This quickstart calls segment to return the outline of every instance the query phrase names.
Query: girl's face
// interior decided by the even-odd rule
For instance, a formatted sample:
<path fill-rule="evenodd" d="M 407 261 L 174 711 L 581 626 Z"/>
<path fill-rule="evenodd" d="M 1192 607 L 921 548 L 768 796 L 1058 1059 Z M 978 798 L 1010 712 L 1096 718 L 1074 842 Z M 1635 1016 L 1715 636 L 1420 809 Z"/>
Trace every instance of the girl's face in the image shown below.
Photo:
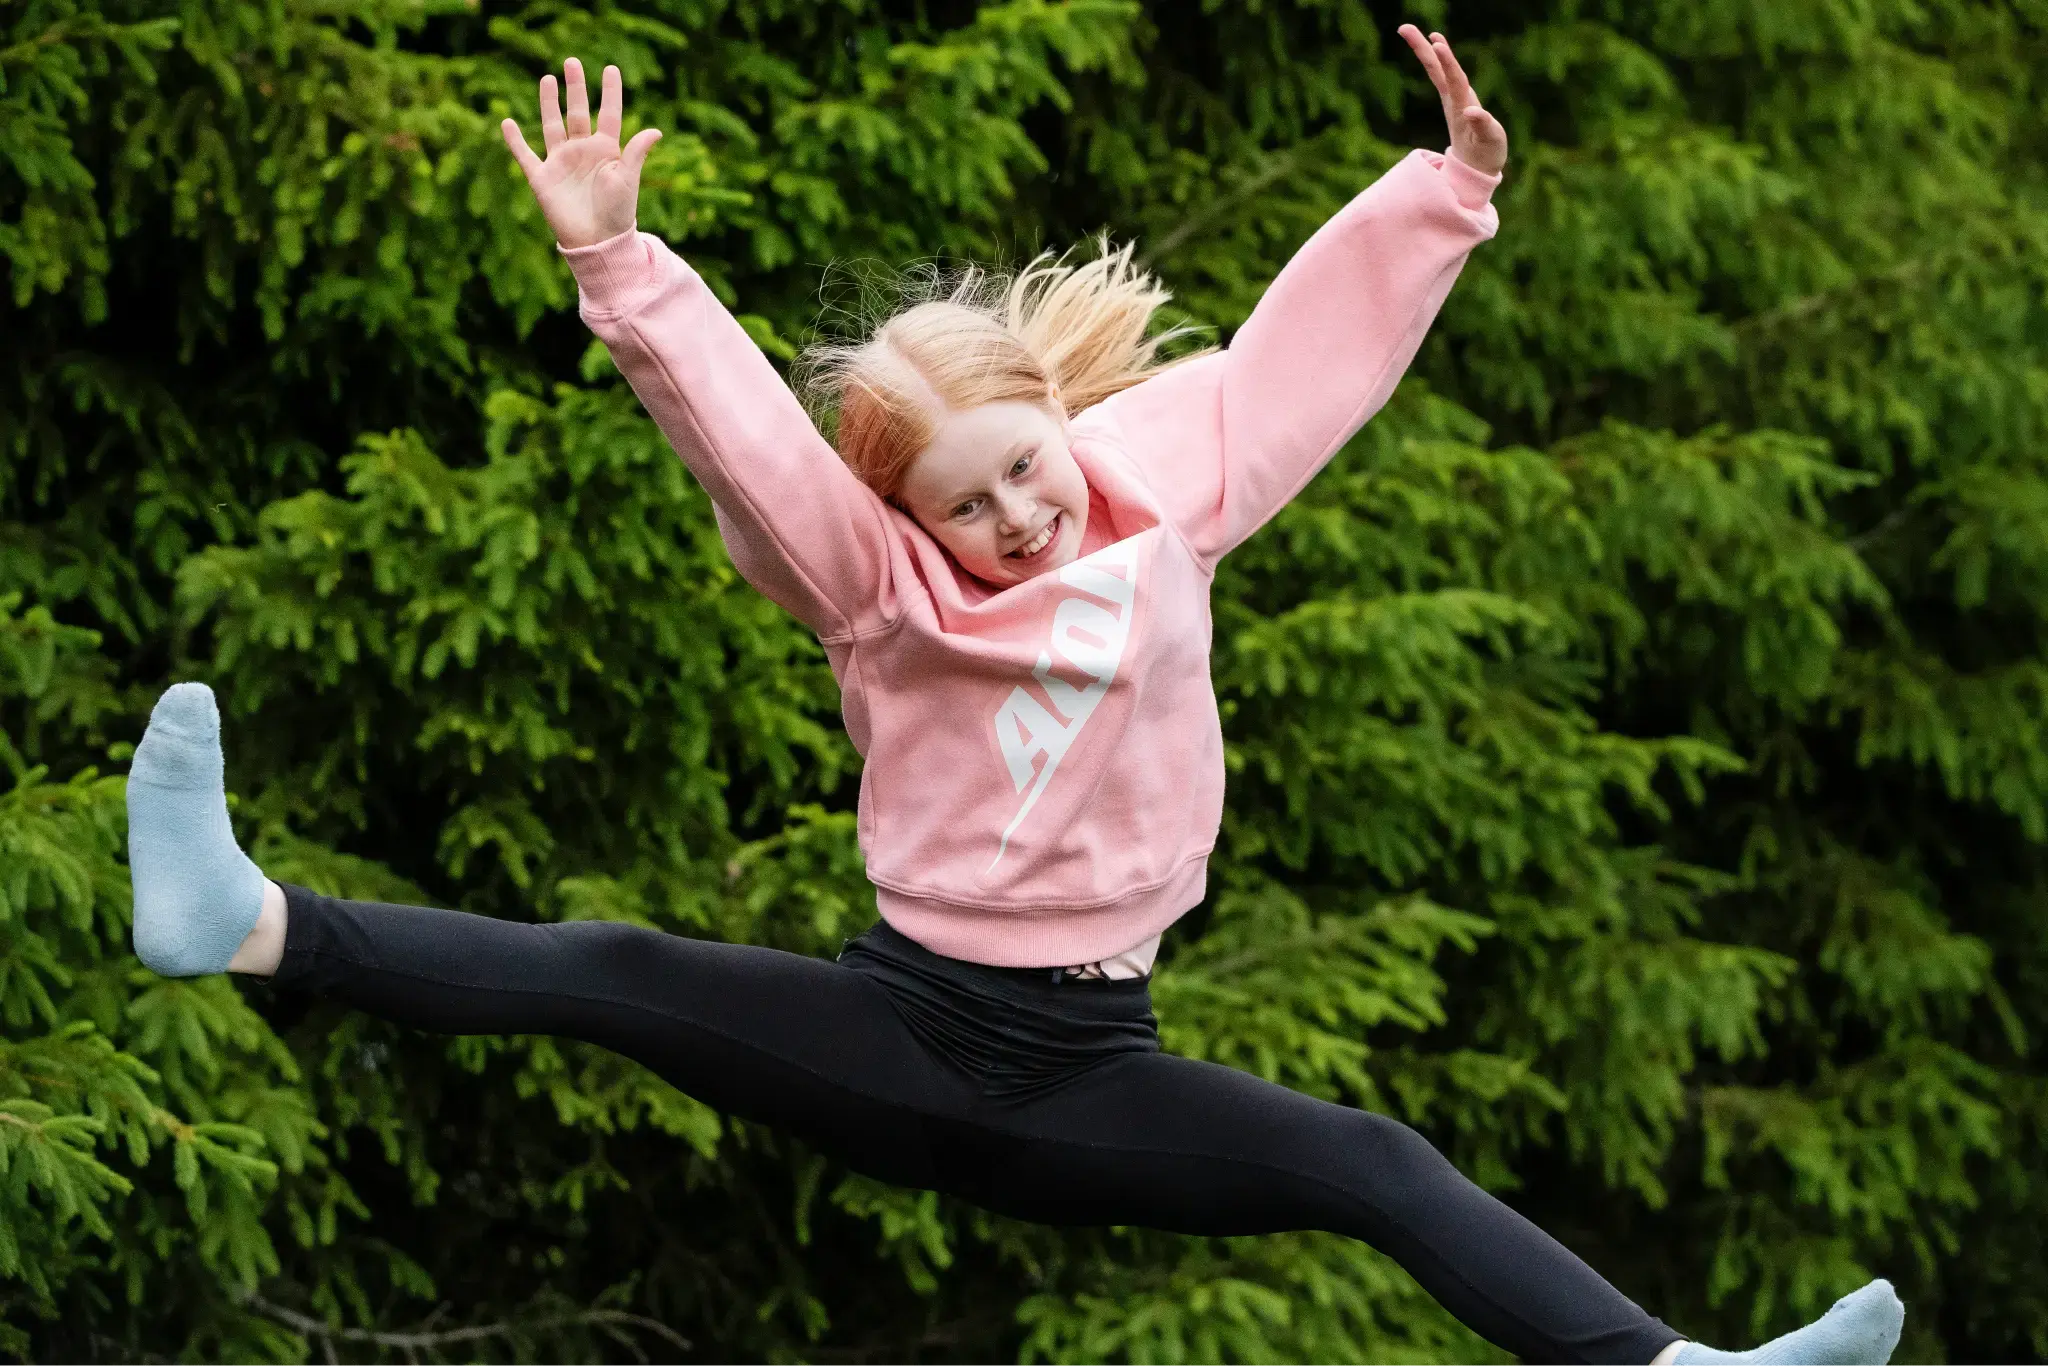
<path fill-rule="evenodd" d="M 1021 401 L 1001 401 L 943 414 L 931 443 L 914 459 L 897 494 L 899 503 L 971 574 L 1000 588 L 1064 567 L 1078 556 L 1088 520 L 1089 488 L 1068 447 L 1066 422 L 1039 405 Z"/>

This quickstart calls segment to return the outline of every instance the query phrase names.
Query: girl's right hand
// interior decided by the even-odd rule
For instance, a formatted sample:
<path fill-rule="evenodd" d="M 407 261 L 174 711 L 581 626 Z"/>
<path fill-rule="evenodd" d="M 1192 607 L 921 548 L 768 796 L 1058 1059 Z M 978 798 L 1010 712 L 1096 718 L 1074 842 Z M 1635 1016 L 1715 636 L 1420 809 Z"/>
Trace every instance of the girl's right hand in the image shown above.
<path fill-rule="evenodd" d="M 592 126 L 582 65 L 572 56 L 563 65 L 568 99 L 566 122 L 558 101 L 554 75 L 543 76 L 539 83 L 539 109 L 547 156 L 543 160 L 532 152 L 515 120 L 506 117 L 500 129 L 561 247 L 591 246 L 634 228 L 640 176 L 648 153 L 661 136 L 657 129 L 643 130 L 621 149 L 619 138 L 622 105 L 621 76 L 615 65 L 603 69 L 601 102 L 595 130 Z"/>

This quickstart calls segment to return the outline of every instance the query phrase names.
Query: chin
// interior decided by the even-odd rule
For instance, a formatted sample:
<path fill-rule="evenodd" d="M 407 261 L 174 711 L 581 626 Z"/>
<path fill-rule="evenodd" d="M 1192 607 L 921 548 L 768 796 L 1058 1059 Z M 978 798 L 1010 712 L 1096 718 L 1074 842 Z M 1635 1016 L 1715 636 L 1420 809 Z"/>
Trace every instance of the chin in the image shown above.
<path fill-rule="evenodd" d="M 1062 551 L 1047 556 L 1039 561 L 1027 566 L 1021 566 L 1007 561 L 1003 562 L 1003 571 L 1011 582 L 1021 582 L 1053 572 L 1072 562 L 1076 557 L 1070 552 Z"/>

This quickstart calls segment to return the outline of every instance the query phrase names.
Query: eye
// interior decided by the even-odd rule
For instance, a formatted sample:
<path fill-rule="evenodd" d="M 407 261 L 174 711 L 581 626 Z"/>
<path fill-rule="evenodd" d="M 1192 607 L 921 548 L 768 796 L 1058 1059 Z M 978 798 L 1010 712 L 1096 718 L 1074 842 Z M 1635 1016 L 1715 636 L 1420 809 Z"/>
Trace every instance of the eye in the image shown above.
<path fill-rule="evenodd" d="M 1010 477 L 1015 478 L 1020 477 L 1030 469 L 1035 459 L 1036 451 L 1020 457 L 1013 465 L 1010 470 Z"/>
<path fill-rule="evenodd" d="M 970 499 L 960 504 L 952 511 L 951 516 L 954 520 L 961 520 L 972 515 L 981 508 L 981 499 Z"/>

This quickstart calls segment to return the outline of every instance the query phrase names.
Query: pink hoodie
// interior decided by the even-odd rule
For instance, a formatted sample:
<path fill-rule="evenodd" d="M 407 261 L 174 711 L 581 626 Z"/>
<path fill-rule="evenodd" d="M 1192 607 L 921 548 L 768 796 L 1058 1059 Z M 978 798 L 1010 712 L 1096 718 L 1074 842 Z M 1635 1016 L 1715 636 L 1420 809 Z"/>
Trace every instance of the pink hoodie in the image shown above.
<path fill-rule="evenodd" d="M 1005 967 L 1092 963 L 1144 945 L 1201 899 L 1224 796 L 1223 742 L 1210 675 L 1209 591 L 1216 562 L 1281 508 L 1392 393 L 1472 248 L 1496 231 L 1492 177 L 1449 157 L 1416 151 L 1320 228 L 1277 278 L 1226 351 L 1174 368 L 1074 417 L 1071 449 L 1093 492 L 1088 538 L 1072 564 L 998 592 L 968 575 L 914 521 L 860 484 L 816 430 L 772 366 L 689 266 L 652 235 L 634 232 L 565 253 L 580 284 L 582 314 L 714 503 L 731 557 L 748 580 L 818 633 L 841 686 L 847 732 L 864 758 L 858 830 L 883 917 L 903 933 L 942 955 Z"/>

